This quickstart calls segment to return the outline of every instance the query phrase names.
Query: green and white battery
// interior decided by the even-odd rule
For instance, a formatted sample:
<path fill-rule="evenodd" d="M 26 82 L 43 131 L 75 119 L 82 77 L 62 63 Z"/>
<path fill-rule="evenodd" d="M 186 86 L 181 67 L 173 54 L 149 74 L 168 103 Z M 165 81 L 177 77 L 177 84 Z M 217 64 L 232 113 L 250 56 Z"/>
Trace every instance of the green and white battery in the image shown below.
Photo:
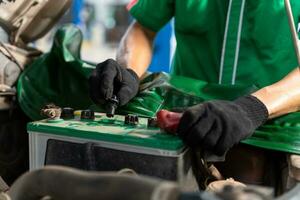
<path fill-rule="evenodd" d="M 91 170 L 104 171 L 117 171 L 125 168 L 129 168 L 137 173 L 175 181 L 184 184 L 192 179 L 191 165 L 189 151 L 177 136 L 164 133 L 157 127 L 147 127 L 147 118 L 139 117 L 139 121 L 137 125 L 128 125 L 124 124 L 125 116 L 118 115 L 113 118 L 107 118 L 103 113 L 95 113 L 95 119 L 89 120 L 82 120 L 78 116 L 73 119 L 65 120 L 61 119 L 57 120 L 43 120 L 29 123 L 27 129 L 29 134 L 30 170 L 40 168 L 47 164 L 64 165 Z M 89 145 L 92 144 L 92 151 Z"/>

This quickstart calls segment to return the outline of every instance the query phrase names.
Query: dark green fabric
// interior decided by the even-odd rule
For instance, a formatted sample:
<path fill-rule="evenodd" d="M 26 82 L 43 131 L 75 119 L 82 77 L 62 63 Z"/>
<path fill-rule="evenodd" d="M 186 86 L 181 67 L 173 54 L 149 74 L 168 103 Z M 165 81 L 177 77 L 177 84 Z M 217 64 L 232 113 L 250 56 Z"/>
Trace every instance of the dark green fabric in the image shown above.
<path fill-rule="evenodd" d="M 88 98 L 87 83 L 87 79 L 94 66 L 84 62 L 79 58 L 82 39 L 82 34 L 78 29 L 70 25 L 71 26 L 66 26 L 58 30 L 55 36 L 54 43 L 50 53 L 45 54 L 35 61 L 32 65 L 27 68 L 21 76 L 18 82 L 18 99 L 22 108 L 29 117 L 33 119 L 40 119 L 41 117 L 39 111 L 43 105 L 50 102 L 59 103 L 57 105 L 74 107 L 76 109 L 84 109 L 93 102 Z"/>
<path fill-rule="evenodd" d="M 184 76 L 212 83 L 219 83 L 220 66 L 224 35 L 229 4 L 229 0 L 139 0 L 129 8 L 130 12 L 137 21 L 146 27 L 154 31 L 158 30 L 170 19 L 174 16 L 175 22 L 175 32 L 177 43 L 177 47 L 173 64 L 173 74 Z M 289 28 L 288 21 L 284 6 L 284 0 L 246 0 L 245 5 L 241 34 L 240 49 L 236 71 L 236 78 L 235 83 L 240 84 L 254 84 L 261 87 L 271 84 L 283 78 L 289 72 L 297 66 L 296 58 Z M 225 56 L 223 74 L 220 83 L 231 84 L 234 76 L 234 69 L 233 69 L 237 40 L 238 27 L 240 16 L 241 0 L 233 0 L 232 4 Z M 300 17 L 300 0 L 291 0 L 294 13 L 296 20 Z"/>
<path fill-rule="evenodd" d="M 52 102 L 62 107 L 72 107 L 76 109 L 85 109 L 91 107 L 98 111 L 103 109 L 95 105 L 91 106 L 93 101 L 89 100 L 87 79 L 91 71 L 95 66 L 87 63 L 81 60 L 79 55 L 82 36 L 79 30 L 72 25 L 61 27 L 56 34 L 52 49 L 49 53 L 45 54 L 38 59 L 23 72 L 18 82 L 18 100 L 23 111 L 34 120 L 41 119 L 40 110 L 46 103 Z M 123 114 L 128 113 L 135 113 L 144 116 L 155 116 L 156 112 L 161 109 L 169 109 L 194 105 L 210 99 L 219 99 L 232 100 L 245 94 L 249 94 L 258 89 L 253 85 L 222 85 L 209 83 L 199 80 L 177 76 L 170 76 L 161 72 L 157 74 L 150 74 L 141 82 L 140 89 L 140 93 L 127 105 L 119 109 L 118 112 Z M 254 136 L 243 142 L 260 147 L 296 153 L 300 153 L 300 113 L 294 113 L 269 122 L 257 130 Z"/>

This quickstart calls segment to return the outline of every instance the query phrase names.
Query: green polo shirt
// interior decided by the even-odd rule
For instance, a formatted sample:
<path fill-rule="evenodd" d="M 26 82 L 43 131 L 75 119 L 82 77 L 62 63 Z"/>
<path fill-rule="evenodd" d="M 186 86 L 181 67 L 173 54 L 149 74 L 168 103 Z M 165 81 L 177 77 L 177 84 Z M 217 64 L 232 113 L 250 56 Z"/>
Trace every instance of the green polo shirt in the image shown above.
<path fill-rule="evenodd" d="M 172 74 L 185 76 L 206 81 L 210 83 L 231 84 L 254 84 L 258 87 L 269 85 L 283 78 L 289 72 L 297 66 L 296 57 L 284 5 L 284 0 L 169 0 L 133 0 L 128 6 L 129 11 L 138 22 L 147 28 L 156 32 L 164 26 L 173 16 L 175 20 L 175 34 L 177 42 L 176 50 L 173 61 Z M 291 0 L 296 22 L 300 16 L 300 0 Z"/>

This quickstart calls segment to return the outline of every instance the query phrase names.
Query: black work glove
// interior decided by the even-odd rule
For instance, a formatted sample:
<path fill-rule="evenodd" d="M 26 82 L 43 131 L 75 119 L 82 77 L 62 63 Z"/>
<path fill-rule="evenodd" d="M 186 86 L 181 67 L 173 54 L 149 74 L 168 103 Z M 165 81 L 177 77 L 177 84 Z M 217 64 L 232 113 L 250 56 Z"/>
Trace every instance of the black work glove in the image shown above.
<path fill-rule="evenodd" d="M 111 99 L 113 95 L 117 96 L 120 106 L 122 106 L 129 102 L 133 97 L 135 97 L 138 92 L 139 86 L 139 79 L 137 75 L 133 70 L 120 66 L 116 61 L 112 59 L 107 60 L 98 64 L 91 74 L 89 78 L 89 88 L 90 96 L 93 101 L 98 104 L 103 104 L 107 101 Z"/>
<path fill-rule="evenodd" d="M 256 129 L 266 121 L 268 117 L 268 112 L 266 106 L 259 100 L 255 96 L 245 96 L 233 101 L 212 100 L 189 108 L 184 113 L 180 121 L 177 131 L 179 136 L 188 146 L 197 147 L 211 151 L 218 155 L 222 155 L 230 148 L 244 139 L 252 135 Z"/>

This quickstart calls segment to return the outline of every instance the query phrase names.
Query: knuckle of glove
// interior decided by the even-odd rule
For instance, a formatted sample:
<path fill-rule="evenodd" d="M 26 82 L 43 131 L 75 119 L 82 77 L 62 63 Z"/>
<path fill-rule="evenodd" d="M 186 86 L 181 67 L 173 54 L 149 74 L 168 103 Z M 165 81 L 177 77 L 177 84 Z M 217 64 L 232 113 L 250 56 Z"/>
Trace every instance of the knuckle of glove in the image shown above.
<path fill-rule="evenodd" d="M 133 90 L 131 91 L 137 92 L 139 88 L 140 83 L 138 75 L 132 70 L 130 69 L 125 69 L 126 73 L 125 72 L 126 76 L 124 76 L 124 81 L 126 85 L 131 86 L 129 87 Z"/>
<path fill-rule="evenodd" d="M 103 62 L 97 65 L 101 66 L 114 67 L 120 65 L 117 63 L 118 62 L 113 59 L 108 59 Z"/>
<path fill-rule="evenodd" d="M 195 133 L 190 130 L 194 129 L 194 126 L 199 126 L 199 120 L 205 111 L 206 109 L 206 105 L 204 104 L 198 104 L 198 105 L 190 107 L 184 112 L 182 117 L 180 120 L 177 131 L 180 138 L 189 145 L 194 145 L 195 141 L 192 141 L 193 137 L 196 133 Z M 187 139 L 190 138 L 192 139 Z"/>
<path fill-rule="evenodd" d="M 129 69 L 122 69 L 122 74 L 123 79 L 121 83 L 121 86 L 117 95 L 120 101 L 120 105 L 125 105 L 131 99 L 137 95 L 139 88 L 139 79 L 138 77 L 133 70 Z"/>
<path fill-rule="evenodd" d="M 194 135 L 193 139 L 197 142 L 200 147 L 210 150 L 214 148 L 217 143 L 217 142 L 221 135 L 221 131 L 220 130 L 222 126 L 222 124 L 220 124 L 219 116 L 211 110 L 211 106 L 210 103 L 207 103 L 203 106 L 205 107 L 205 111 L 196 123 L 191 131 Z"/>
<path fill-rule="evenodd" d="M 138 88 L 139 84 L 139 78 L 137 74 L 132 70 L 130 69 L 126 69 L 126 71 L 128 74 L 127 78 L 129 79 L 126 81 L 132 82 L 133 85 Z"/>
<path fill-rule="evenodd" d="M 96 67 L 97 73 L 98 71 L 98 76 L 99 76 L 103 74 L 108 75 L 112 74 L 111 75 L 117 74 L 114 72 L 116 72 L 118 67 L 118 63 L 115 61 L 111 59 L 107 60 L 103 62 L 98 64 Z"/>
<path fill-rule="evenodd" d="M 117 95 L 118 97 L 120 106 L 122 106 L 128 103 L 136 94 L 129 86 L 123 86 L 120 90 Z"/>

